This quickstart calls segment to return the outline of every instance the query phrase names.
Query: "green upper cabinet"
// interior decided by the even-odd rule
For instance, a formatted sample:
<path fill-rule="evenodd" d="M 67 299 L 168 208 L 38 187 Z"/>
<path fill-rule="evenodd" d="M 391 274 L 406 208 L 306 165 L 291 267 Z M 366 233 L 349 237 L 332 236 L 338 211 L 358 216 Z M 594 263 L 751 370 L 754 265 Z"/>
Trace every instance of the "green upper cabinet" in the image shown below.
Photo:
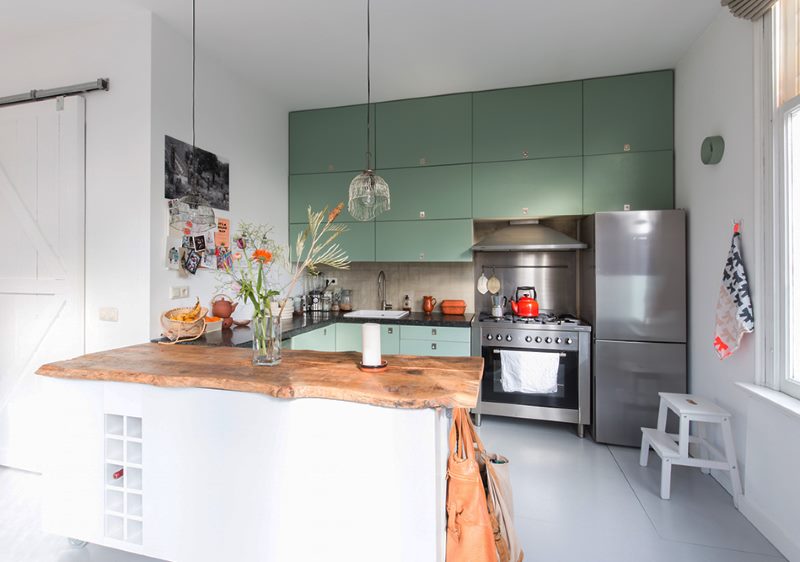
<path fill-rule="evenodd" d="M 674 207 L 673 175 L 673 152 L 668 150 L 650 152 L 588 156 L 584 158 L 584 187 L 583 210 L 585 214 L 606 211 L 635 210 L 653 210 L 670 209 Z"/>
<path fill-rule="evenodd" d="M 447 219 L 456 218 L 472 218 L 472 170 L 470 164 L 465 165 L 435 166 L 419 168 L 402 168 L 381 170 L 380 173 L 390 186 L 391 200 L 391 209 L 377 216 L 377 221 Z"/>
<path fill-rule="evenodd" d="M 359 172 L 346 172 L 342 173 L 293 175 L 289 177 L 289 223 L 307 223 L 308 219 L 307 209 L 309 204 L 314 211 L 321 211 L 326 207 L 330 210 L 341 202 L 347 203 L 349 195 L 349 184 Z M 341 214 L 343 220 L 348 220 L 349 215 L 346 209 Z"/>
<path fill-rule="evenodd" d="M 376 105 L 376 165 L 378 169 L 454 164 L 471 162 L 472 148 L 472 94 L 467 93 L 387 102 Z"/>
<path fill-rule="evenodd" d="M 582 83 L 578 81 L 480 92 L 473 94 L 473 162 L 484 162 L 518 160 L 567 156 L 580 156 L 582 148 Z"/>
<path fill-rule="evenodd" d="M 471 247 L 473 242 L 471 219 L 458 220 L 391 221 L 376 223 L 376 261 L 415 262 L 421 261 L 443 262 L 472 261 Z"/>
<path fill-rule="evenodd" d="M 583 84 L 584 112 L 584 154 L 589 155 L 660 150 L 671 150 L 673 146 L 673 70 L 662 71 L 587 80 Z"/>
<path fill-rule="evenodd" d="M 366 104 L 359 105 L 293 112 L 289 114 L 289 174 L 319 173 L 343 171 L 360 171 L 365 165 L 367 115 L 366 117 Z"/>
<path fill-rule="evenodd" d="M 370 262 L 375 261 L 375 221 L 366 222 L 342 222 L 348 229 L 337 237 L 336 241 L 347 254 L 350 260 L 354 262 Z M 295 249 L 295 244 L 299 233 L 309 226 L 307 222 L 299 224 L 290 224 L 289 233 L 289 242 L 292 261 L 296 260 Z M 306 242 L 306 251 L 309 246 Z"/>
<path fill-rule="evenodd" d="M 554 215 L 582 215 L 582 157 L 571 157 L 508 162 L 479 163 L 473 164 L 473 217 L 477 219 L 508 219 Z"/>

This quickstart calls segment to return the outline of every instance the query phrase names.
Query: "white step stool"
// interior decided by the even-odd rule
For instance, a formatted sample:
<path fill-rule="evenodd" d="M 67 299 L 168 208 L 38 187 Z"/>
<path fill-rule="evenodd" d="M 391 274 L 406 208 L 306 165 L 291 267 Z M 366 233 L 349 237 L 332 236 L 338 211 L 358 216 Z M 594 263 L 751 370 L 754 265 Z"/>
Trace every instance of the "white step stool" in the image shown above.
<path fill-rule="evenodd" d="M 647 466 L 651 446 L 662 460 L 661 483 L 661 499 L 670 499 L 671 465 L 681 465 L 699 467 L 705 475 L 712 469 L 729 471 L 732 483 L 734 504 L 738 510 L 740 496 L 742 492 L 730 422 L 730 414 L 709 400 L 689 394 L 663 393 L 659 393 L 660 401 L 657 429 L 642 428 L 643 435 L 640 456 L 640 466 Z M 724 454 L 706 440 L 706 430 L 709 423 L 720 424 L 725 449 Z M 667 414 L 668 408 L 679 416 L 679 434 L 666 433 Z M 697 444 L 700 457 L 689 456 L 689 443 Z M 690 436 L 690 425 L 695 421 L 698 436 Z"/>

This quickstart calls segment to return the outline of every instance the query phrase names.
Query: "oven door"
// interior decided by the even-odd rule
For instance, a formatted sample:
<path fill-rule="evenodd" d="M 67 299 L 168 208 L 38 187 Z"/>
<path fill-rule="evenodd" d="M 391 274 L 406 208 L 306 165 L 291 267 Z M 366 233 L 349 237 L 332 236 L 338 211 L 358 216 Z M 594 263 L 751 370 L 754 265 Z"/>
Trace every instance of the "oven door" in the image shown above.
<path fill-rule="evenodd" d="M 501 355 L 500 351 L 505 348 L 495 347 L 482 347 L 482 353 L 484 360 L 484 372 L 482 380 L 481 397 L 481 402 L 501 403 L 578 410 L 578 373 L 579 367 L 577 351 L 553 351 L 535 350 L 539 353 L 554 353 L 559 355 L 559 363 L 557 375 L 557 390 L 552 393 L 507 392 L 503 390 Z M 509 350 L 526 353 L 517 349 L 509 348 Z"/>

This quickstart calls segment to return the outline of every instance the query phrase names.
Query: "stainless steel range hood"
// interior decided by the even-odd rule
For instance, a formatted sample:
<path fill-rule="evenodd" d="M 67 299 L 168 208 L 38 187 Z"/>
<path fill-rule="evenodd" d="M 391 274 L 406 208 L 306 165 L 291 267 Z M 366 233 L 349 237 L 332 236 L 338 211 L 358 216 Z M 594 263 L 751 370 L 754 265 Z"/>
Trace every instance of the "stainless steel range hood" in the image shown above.
<path fill-rule="evenodd" d="M 472 246 L 473 251 L 495 252 L 520 251 L 569 251 L 588 248 L 586 244 L 556 230 L 541 224 L 534 220 L 528 221 L 511 221 L 508 226 L 491 233 Z"/>

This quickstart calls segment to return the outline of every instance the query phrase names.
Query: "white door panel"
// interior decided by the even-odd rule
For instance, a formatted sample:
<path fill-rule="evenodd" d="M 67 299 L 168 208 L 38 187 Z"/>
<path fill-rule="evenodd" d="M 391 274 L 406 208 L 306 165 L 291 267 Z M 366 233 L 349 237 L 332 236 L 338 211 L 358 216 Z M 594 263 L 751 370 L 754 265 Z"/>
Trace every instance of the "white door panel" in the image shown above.
<path fill-rule="evenodd" d="M 84 349 L 84 101 L 80 96 L 64 99 L 64 107 L 59 111 L 55 100 L 0 108 L 0 224 L 5 235 L 1 238 L 3 251 L 0 261 L 0 307 L 3 317 L 0 327 L 0 463 L 33 470 L 38 467 L 40 430 L 45 412 L 39 411 L 38 386 L 34 371 L 43 363 L 79 355 Z"/>

